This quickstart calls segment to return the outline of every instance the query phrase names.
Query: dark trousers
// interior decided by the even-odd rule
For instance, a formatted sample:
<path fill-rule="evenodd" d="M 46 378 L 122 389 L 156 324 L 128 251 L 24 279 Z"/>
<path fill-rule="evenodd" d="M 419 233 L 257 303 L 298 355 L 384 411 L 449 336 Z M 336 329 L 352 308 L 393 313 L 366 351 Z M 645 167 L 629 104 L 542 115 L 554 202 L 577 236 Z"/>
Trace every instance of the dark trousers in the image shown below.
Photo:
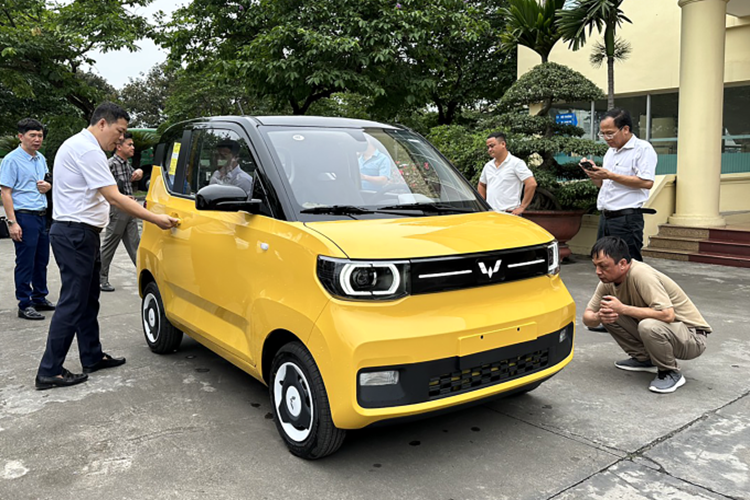
<path fill-rule="evenodd" d="M 49 330 L 46 349 L 41 361 L 38 374 L 51 377 L 61 374 L 63 365 L 74 336 L 77 336 L 80 359 L 82 366 L 92 366 L 103 358 L 98 320 L 100 288 L 99 277 L 101 263 L 100 256 L 100 240 L 98 232 L 80 225 L 68 225 L 63 222 L 54 222 L 50 231 L 51 244 L 55 259 L 60 270 L 61 290 L 55 313 L 52 317 Z"/>
<path fill-rule="evenodd" d="M 607 219 L 602 214 L 600 217 L 597 238 L 598 239 L 604 236 L 616 236 L 622 238 L 627 244 L 631 257 L 639 261 L 643 261 L 641 251 L 643 244 L 643 239 L 644 223 L 643 214 L 638 213 Z"/>
<path fill-rule="evenodd" d="M 46 218 L 42 216 L 16 212 L 16 219 L 22 231 L 22 242 L 14 242 L 16 258 L 14 275 L 16 291 L 16 297 L 19 302 L 19 308 L 24 309 L 45 299 L 48 294 L 47 281 L 47 269 L 50 252 L 49 236 Z"/>

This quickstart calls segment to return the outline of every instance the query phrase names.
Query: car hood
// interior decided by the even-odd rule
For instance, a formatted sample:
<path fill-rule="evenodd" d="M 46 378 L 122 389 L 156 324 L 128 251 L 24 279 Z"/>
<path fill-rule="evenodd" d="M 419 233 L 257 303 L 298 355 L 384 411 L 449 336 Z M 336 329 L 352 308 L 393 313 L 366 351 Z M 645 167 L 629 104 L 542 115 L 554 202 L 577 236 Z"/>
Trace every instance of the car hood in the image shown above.
<path fill-rule="evenodd" d="M 492 212 L 393 219 L 347 220 L 304 223 L 307 227 L 323 235 L 339 247 L 350 259 L 403 259 L 473 253 L 522 247 L 549 242 L 554 238 L 538 225 L 520 217 Z"/>

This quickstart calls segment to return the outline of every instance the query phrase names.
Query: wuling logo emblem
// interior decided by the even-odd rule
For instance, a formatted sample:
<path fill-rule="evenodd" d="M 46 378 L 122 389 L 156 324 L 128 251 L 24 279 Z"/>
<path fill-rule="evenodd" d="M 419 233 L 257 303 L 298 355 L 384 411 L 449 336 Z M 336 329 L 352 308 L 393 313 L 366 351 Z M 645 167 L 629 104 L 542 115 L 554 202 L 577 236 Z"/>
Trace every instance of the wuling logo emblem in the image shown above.
<path fill-rule="evenodd" d="M 493 274 L 497 273 L 500 269 L 501 264 L 502 260 L 498 259 L 492 268 L 487 268 L 484 262 L 479 262 L 479 267 L 481 272 L 486 275 L 491 279 Z"/>

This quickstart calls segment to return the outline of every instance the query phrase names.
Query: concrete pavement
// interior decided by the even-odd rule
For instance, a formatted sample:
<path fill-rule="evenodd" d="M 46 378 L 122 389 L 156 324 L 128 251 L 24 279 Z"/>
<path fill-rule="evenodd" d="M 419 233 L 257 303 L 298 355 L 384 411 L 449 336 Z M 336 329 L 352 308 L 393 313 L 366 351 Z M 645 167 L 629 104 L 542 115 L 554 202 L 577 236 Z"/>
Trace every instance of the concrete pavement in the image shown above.
<path fill-rule="evenodd" d="M 646 390 L 652 374 L 622 372 L 612 365 L 624 355 L 610 337 L 581 328 L 580 315 L 597 281 L 587 258 L 562 267 L 563 278 L 579 307 L 575 358 L 567 368 L 532 393 L 409 424 L 350 432 L 340 452 L 323 460 L 309 463 L 289 455 L 273 425 L 266 387 L 187 337 L 178 353 L 164 357 L 149 352 L 142 335 L 134 269 L 121 246 L 113 262 L 111 281 L 118 291 L 102 295 L 100 320 L 105 351 L 129 359 L 123 367 L 92 374 L 86 384 L 48 391 L 34 391 L 34 376 L 43 350 L 49 320 L 34 322 L 17 319 L 12 277 L 13 249 L 10 239 L 2 239 L 0 249 L 0 499 L 339 499 L 750 499 L 750 331 L 750 270 L 658 260 L 646 260 L 681 283 L 714 329 L 704 356 L 681 364 L 688 383 L 672 395 L 657 395 Z M 60 285 L 55 263 L 50 263 L 50 299 L 56 301 Z M 81 370 L 75 344 L 66 364 L 73 371 Z"/>

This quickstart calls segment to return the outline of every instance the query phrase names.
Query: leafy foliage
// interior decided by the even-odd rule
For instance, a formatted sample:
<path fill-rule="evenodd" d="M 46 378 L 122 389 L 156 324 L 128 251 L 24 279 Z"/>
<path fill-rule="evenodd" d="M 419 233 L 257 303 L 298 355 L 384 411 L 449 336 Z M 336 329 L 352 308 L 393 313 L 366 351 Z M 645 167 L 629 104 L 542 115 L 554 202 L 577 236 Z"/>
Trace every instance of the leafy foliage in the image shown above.
<path fill-rule="evenodd" d="M 632 23 L 620 8 L 624 0 L 573 0 L 570 8 L 559 11 L 557 24 L 563 39 L 569 42 L 569 47 L 574 51 L 579 50 L 593 33 L 594 29 L 603 35 L 604 41 L 603 50 L 606 55 L 608 74 L 608 109 L 614 108 L 614 63 L 618 59 L 616 55 L 618 51 L 617 31 L 624 22 Z M 594 54 L 602 52 L 601 48 L 595 48 Z M 618 50 L 622 51 L 622 41 Z"/>
<path fill-rule="evenodd" d="M 567 0 L 508 0 L 508 6 L 502 9 L 502 13 L 506 19 L 506 28 L 501 37 L 504 52 L 514 51 L 518 45 L 526 46 L 540 55 L 543 63 L 548 62 L 550 52 L 561 36 L 556 23 L 557 11 L 561 10 L 565 4 Z"/>
<path fill-rule="evenodd" d="M 100 88 L 92 84 L 80 70 L 84 63 L 90 64 L 94 62 L 88 54 L 94 50 L 107 51 L 121 49 L 137 50 L 135 41 L 143 35 L 146 29 L 146 21 L 130 12 L 126 8 L 147 5 L 152 0 L 126 0 L 120 1 L 78 0 L 64 4 L 48 2 L 44 0 L 4 0 L 3 5 L 3 14 L 0 18 L 0 85 L 20 98 L 63 100 L 78 109 L 87 118 L 103 96 Z"/>
<path fill-rule="evenodd" d="M 506 110 L 509 110 L 538 103 L 545 103 L 547 108 L 539 114 L 545 116 L 553 102 L 569 102 L 598 100 L 604 98 L 604 92 L 580 73 L 560 64 L 549 62 L 538 65 L 518 79 L 505 94 L 500 102 L 500 106 Z"/>
<path fill-rule="evenodd" d="M 488 160 L 485 143 L 487 137 L 490 131 L 471 131 L 465 127 L 456 125 L 439 126 L 430 130 L 427 139 L 472 183 L 476 184 L 481 173 L 481 168 Z"/>
<path fill-rule="evenodd" d="M 201 75 L 213 84 L 235 86 L 237 96 L 245 96 L 274 110 L 288 110 L 295 114 L 307 114 L 315 104 L 330 100 L 317 108 L 332 109 L 345 102 L 332 96 L 358 95 L 358 105 L 366 105 L 371 118 L 386 119 L 420 109 L 430 102 L 436 107 L 440 123 L 451 123 L 462 109 L 468 109 L 485 100 L 496 100 L 513 80 L 515 68 L 512 57 L 497 53 L 497 37 L 503 22 L 496 3 L 485 0 L 404 0 L 399 3 L 382 0 L 370 0 L 346 3 L 346 8 L 332 0 L 262 0 L 245 4 L 220 0 L 197 0 L 173 13 L 173 19 L 156 39 L 170 51 L 172 63 L 186 66 L 189 73 Z"/>
<path fill-rule="evenodd" d="M 137 127 L 158 127 L 166 118 L 165 110 L 166 102 L 172 91 L 176 77 L 176 71 L 172 69 L 165 62 L 153 66 L 147 74 L 141 73 L 139 78 L 130 78 L 128 83 L 119 91 L 119 101 L 128 111 L 131 118 L 130 125 Z"/>
<path fill-rule="evenodd" d="M 612 56 L 616 63 L 626 60 L 632 52 L 632 45 L 627 41 L 619 37 L 615 39 L 614 50 Z M 589 60 L 593 67 L 599 68 L 609 57 L 606 46 L 598 40 L 594 45 Z"/>
<path fill-rule="evenodd" d="M 557 63 L 542 63 L 521 77 L 509 90 L 500 102 L 506 112 L 501 118 L 510 134 L 508 145 L 513 154 L 524 159 L 532 167 L 539 187 L 531 208 L 540 209 L 590 209 L 594 207 L 598 190 L 576 164 L 560 164 L 555 156 L 562 153 L 576 157 L 586 156 L 590 157 L 603 155 L 607 149 L 606 145 L 582 138 L 584 131 L 578 127 L 557 124 L 548 113 L 553 102 L 571 102 L 601 99 L 604 92 L 581 74 Z M 528 116 L 528 107 L 539 102 L 545 103 L 536 116 Z"/>

